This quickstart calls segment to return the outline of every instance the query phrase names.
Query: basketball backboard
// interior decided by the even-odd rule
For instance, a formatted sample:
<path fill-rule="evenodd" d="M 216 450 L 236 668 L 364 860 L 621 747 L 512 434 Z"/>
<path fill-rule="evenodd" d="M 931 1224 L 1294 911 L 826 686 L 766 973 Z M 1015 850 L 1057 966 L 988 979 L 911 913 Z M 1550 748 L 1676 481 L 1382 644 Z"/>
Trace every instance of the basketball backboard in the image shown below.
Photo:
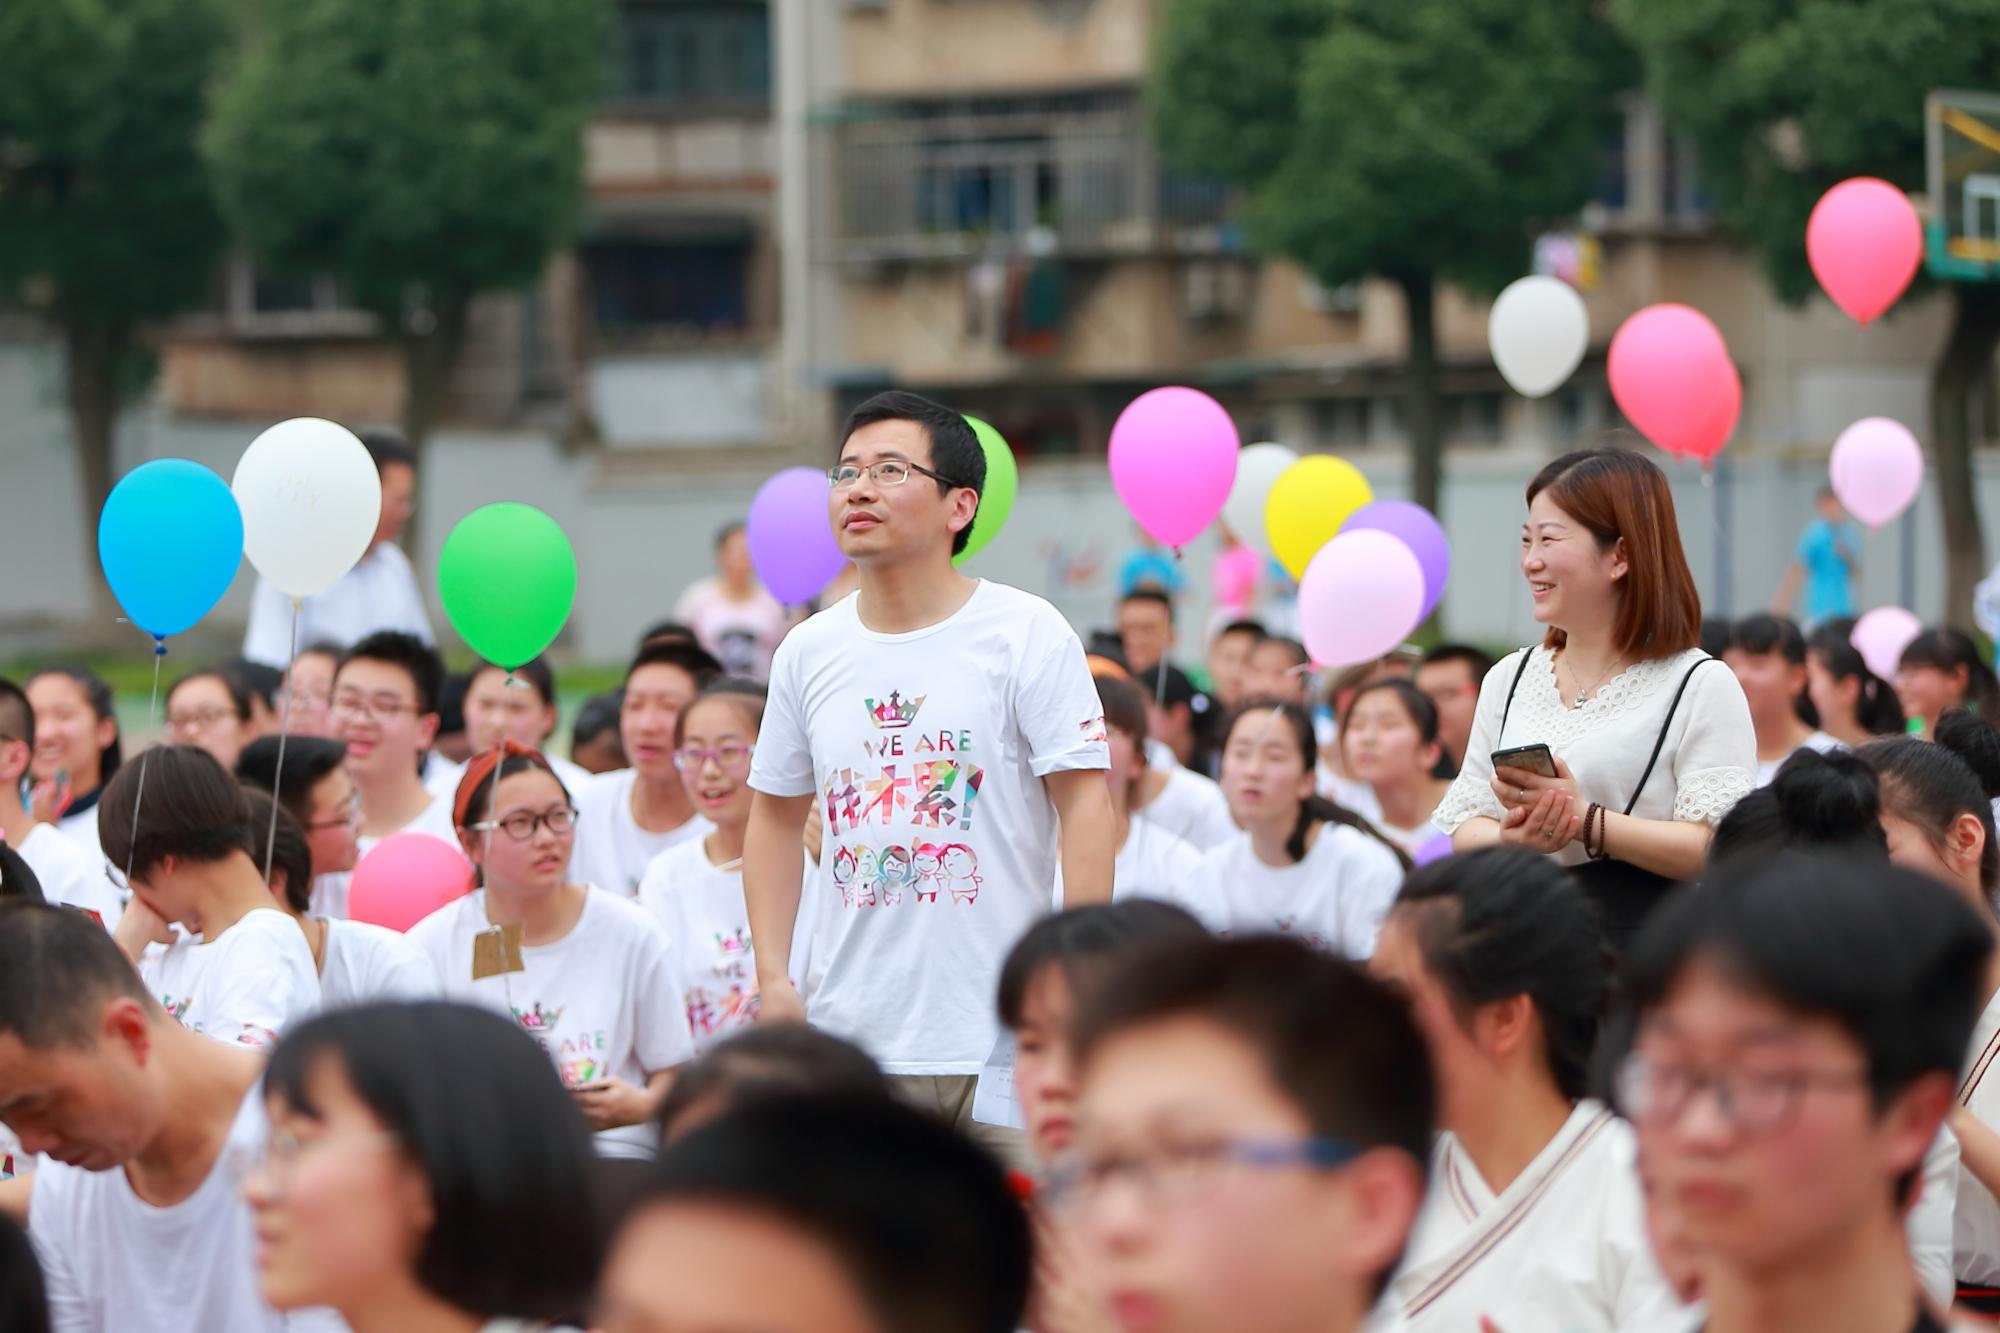
<path fill-rule="evenodd" d="M 2000 280 L 2000 94 L 1941 90 L 1929 95 L 1926 105 L 1928 183 L 1931 215 L 1926 224 L 1926 265 L 1935 278 L 1962 281 Z"/>

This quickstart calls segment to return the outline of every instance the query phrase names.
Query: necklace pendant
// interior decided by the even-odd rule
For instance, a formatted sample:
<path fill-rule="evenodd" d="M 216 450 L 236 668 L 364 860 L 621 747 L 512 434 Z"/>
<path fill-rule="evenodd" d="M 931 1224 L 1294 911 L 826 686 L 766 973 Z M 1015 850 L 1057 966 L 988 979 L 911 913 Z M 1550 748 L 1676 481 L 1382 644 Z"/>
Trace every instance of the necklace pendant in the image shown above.
<path fill-rule="evenodd" d="M 1580 709 L 1586 701 L 1586 691 L 1580 689 L 1576 695 L 1572 705 L 1573 709 Z"/>

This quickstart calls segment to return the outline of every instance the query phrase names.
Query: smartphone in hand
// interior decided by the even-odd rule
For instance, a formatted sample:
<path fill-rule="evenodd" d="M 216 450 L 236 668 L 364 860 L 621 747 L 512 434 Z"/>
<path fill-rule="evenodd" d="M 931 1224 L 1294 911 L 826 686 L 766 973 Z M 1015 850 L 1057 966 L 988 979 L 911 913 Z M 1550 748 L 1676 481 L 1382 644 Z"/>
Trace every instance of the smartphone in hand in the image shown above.
<path fill-rule="evenodd" d="M 1554 756 L 1546 743 L 1535 743 L 1493 751 L 1490 757 L 1494 768 L 1509 767 L 1518 768 L 1546 777 L 1554 778 L 1557 774 Z"/>

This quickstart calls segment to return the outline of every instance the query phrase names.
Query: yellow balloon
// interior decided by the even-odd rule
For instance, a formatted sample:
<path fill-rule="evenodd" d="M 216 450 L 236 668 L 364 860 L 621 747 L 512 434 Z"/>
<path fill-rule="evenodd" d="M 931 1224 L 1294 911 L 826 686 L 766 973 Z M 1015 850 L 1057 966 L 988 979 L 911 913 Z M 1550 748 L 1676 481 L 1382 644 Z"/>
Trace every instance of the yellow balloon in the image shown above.
<path fill-rule="evenodd" d="M 1329 455 L 1309 455 L 1282 473 L 1268 495 L 1265 510 L 1266 531 L 1273 553 L 1295 579 L 1301 577 L 1314 555 L 1340 530 L 1349 515 L 1373 500 L 1372 488 L 1359 470 L 1343 459 Z"/>

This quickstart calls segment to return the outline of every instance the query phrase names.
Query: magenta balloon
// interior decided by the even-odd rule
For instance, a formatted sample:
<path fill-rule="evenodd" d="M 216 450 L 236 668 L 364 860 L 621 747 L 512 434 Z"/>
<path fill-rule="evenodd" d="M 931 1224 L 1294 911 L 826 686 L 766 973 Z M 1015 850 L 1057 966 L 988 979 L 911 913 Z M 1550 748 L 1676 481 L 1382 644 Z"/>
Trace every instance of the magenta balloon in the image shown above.
<path fill-rule="evenodd" d="M 1809 216 L 1805 245 L 1812 270 L 1829 297 L 1848 315 L 1864 325 L 1888 310 L 1906 289 L 1916 273 L 1923 251 L 1922 225 L 1916 211 L 1902 191 L 1881 179 L 1858 177 L 1836 184 L 1822 196 Z"/>
<path fill-rule="evenodd" d="M 1109 470 L 1116 492 L 1140 526 L 1159 542 L 1178 549 L 1192 540 L 1218 518 L 1234 484 L 1240 443 L 1236 427 L 1226 411 L 1209 396 L 1191 388 L 1174 386 L 1150 390 L 1128 404 L 1113 426 L 1108 445 Z"/>
<path fill-rule="evenodd" d="M 826 472 L 807 467 L 794 467 L 775 474 L 760 487 L 749 506 L 745 527 L 749 553 L 760 580 L 778 601 L 791 605 L 805 604 L 818 595 L 846 564 L 828 519 L 829 495 Z"/>
<path fill-rule="evenodd" d="M 1422 842 L 1417 848 L 1412 858 L 1414 865 L 1420 867 L 1453 854 L 1453 845 L 1450 835 L 1440 832 L 1436 832 Z"/>
<path fill-rule="evenodd" d="M 354 869 L 349 887 L 347 911 L 349 918 L 402 931 L 468 892 L 472 886 L 472 867 L 458 848 L 428 834 L 402 833 L 387 837 L 364 855 Z"/>
<path fill-rule="evenodd" d="M 1425 589 L 1423 572 L 1417 557 L 1401 539 L 1386 531 L 1367 529 L 1339 532 L 1312 558 L 1299 582 L 1297 605 L 1300 637 L 1317 665 L 1339 667 L 1374 660 L 1398 648 L 1420 621 Z"/>
<path fill-rule="evenodd" d="M 1921 449 L 1912 433 L 1900 423 L 1888 418 L 1872 417 L 1853 422 L 1837 439 L 1829 459 L 1829 474 L 1833 490 L 1844 507 L 1875 530 L 1903 512 L 1917 496 L 1922 485 L 1923 462 Z"/>
<path fill-rule="evenodd" d="M 1445 533 L 1431 512 L 1416 503 L 1400 500 L 1381 500 L 1365 505 L 1349 516 L 1341 530 L 1371 529 L 1387 532 L 1401 539 L 1416 557 L 1424 577 L 1424 599 L 1418 622 L 1428 617 L 1437 605 L 1446 587 L 1450 565 L 1449 543 Z"/>
<path fill-rule="evenodd" d="M 1613 394 L 1621 411 L 1642 434 L 1669 453 L 1711 461 L 1727 442 L 1740 416 L 1743 386 L 1720 333 L 1704 315 L 1686 306 L 1660 303 L 1631 316 L 1614 335 L 1608 354 L 1607 370 Z"/>
<path fill-rule="evenodd" d="M 1894 679 L 1903 652 L 1921 631 L 1921 623 L 1914 614 L 1897 605 L 1874 608 L 1859 618 L 1851 632 L 1850 642 L 1873 673 L 1887 682 Z"/>

